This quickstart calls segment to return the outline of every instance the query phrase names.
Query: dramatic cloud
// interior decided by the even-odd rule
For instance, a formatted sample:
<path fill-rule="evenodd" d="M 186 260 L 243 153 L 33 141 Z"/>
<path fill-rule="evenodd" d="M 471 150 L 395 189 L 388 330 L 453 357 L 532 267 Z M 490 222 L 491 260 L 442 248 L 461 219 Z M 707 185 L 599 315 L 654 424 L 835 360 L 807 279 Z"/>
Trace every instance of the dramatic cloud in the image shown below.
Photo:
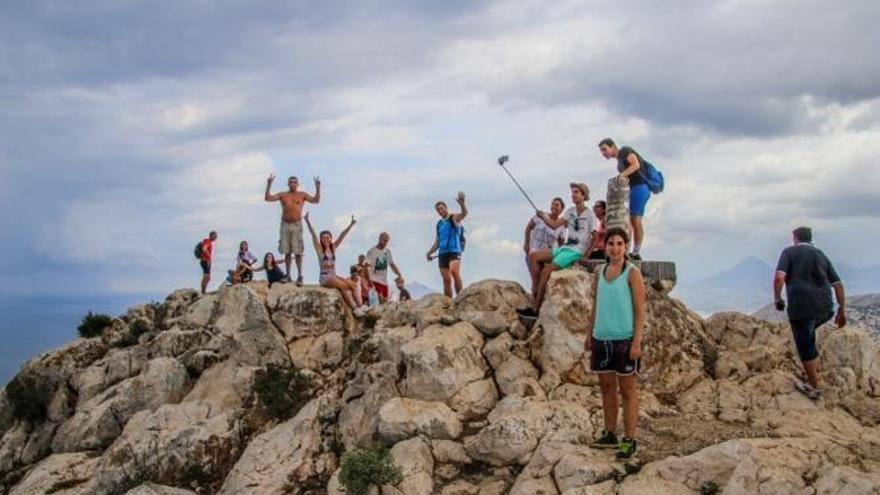
<path fill-rule="evenodd" d="M 423 260 L 434 234 L 434 202 L 464 189 L 470 197 L 465 278 L 495 277 L 523 279 L 522 231 L 533 210 L 493 162 L 499 154 L 511 155 L 510 168 L 542 208 L 556 195 L 568 199 L 567 183 L 574 179 L 590 183 L 595 201 L 615 169 L 597 154 L 596 142 L 607 135 L 638 148 L 665 172 L 669 189 L 649 202 L 647 253 L 676 261 L 685 276 L 728 266 L 746 253 L 773 258 L 793 225 L 809 223 L 834 254 L 856 264 L 872 263 L 864 246 L 880 242 L 873 220 L 880 214 L 880 173 L 874 164 L 880 145 L 880 66 L 869 63 L 880 40 L 874 25 L 880 6 L 867 0 L 835 5 L 817 1 L 627 2 L 387 2 L 226 2 L 218 5 L 188 0 L 166 9 L 149 2 L 11 2 L 0 16 L 0 227 L 6 234 L 0 248 L 0 292 L 160 292 L 195 283 L 198 274 L 190 253 L 193 244 L 211 228 L 220 231 L 218 269 L 231 263 L 238 240 L 247 239 L 260 254 L 277 246 L 278 206 L 261 200 L 267 175 L 298 175 L 307 190 L 313 190 L 312 177 L 322 176 L 325 198 L 312 211 L 317 225 L 339 230 L 353 213 L 359 221 L 341 254 L 343 266 L 371 245 L 380 231 L 390 231 L 397 260 L 410 279 L 436 284 L 436 267 Z M 308 252 L 307 274 L 315 275 L 314 257 Z M 856 230 L 860 245 L 843 241 Z"/>

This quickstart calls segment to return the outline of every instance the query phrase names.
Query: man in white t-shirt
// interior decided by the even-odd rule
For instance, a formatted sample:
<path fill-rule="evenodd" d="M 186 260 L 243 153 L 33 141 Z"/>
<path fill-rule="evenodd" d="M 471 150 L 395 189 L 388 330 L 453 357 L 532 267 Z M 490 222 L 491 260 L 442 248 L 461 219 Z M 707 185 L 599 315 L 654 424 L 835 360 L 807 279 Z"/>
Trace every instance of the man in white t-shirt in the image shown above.
<path fill-rule="evenodd" d="M 553 249 L 550 253 L 544 252 L 534 257 L 535 261 L 546 264 L 542 269 L 532 307 L 517 310 L 522 316 L 531 317 L 537 316 L 544 298 L 548 281 L 552 272 L 572 266 L 594 249 L 597 242 L 596 231 L 598 227 L 598 222 L 593 211 L 585 204 L 589 197 L 589 187 L 583 183 L 571 183 L 570 187 L 573 206 L 568 209 L 563 216 L 554 220 L 546 212 L 538 211 L 537 216 L 551 228 L 567 227 L 568 233 L 565 245 Z"/>
<path fill-rule="evenodd" d="M 366 260 L 370 267 L 370 280 L 379 297 L 380 303 L 387 302 L 389 295 L 389 287 L 387 279 L 387 274 L 389 266 L 396 275 L 398 279 L 403 280 L 402 274 L 396 264 L 394 263 L 391 251 L 388 245 L 390 241 L 390 235 L 384 231 L 379 237 L 378 244 L 367 251 L 366 256 Z"/>
<path fill-rule="evenodd" d="M 537 259 L 547 259 L 546 254 L 550 254 L 552 250 L 565 242 L 565 226 L 551 228 L 536 215 L 526 225 L 525 232 L 524 250 L 526 254 L 526 260 L 532 283 L 531 289 L 532 297 L 536 296 L 537 287 L 542 265 Z M 564 201 L 558 197 L 553 199 L 551 203 L 549 217 L 554 220 L 558 219 L 565 207 Z"/>

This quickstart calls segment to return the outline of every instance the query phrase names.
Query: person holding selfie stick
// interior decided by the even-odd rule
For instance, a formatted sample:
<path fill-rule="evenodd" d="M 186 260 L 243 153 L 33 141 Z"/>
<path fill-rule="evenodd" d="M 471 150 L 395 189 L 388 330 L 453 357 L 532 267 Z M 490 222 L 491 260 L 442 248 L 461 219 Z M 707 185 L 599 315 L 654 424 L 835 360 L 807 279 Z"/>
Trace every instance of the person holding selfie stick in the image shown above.
<path fill-rule="evenodd" d="M 453 283 L 455 288 L 454 295 L 458 295 L 463 288 L 460 271 L 461 257 L 465 243 L 462 223 L 468 212 L 464 192 L 459 192 L 455 198 L 461 209 L 460 213 L 450 215 L 446 202 L 440 201 L 435 202 L 435 210 L 441 218 L 437 223 L 435 229 L 435 240 L 425 257 L 429 262 L 434 258 L 433 254 L 437 251 L 438 265 L 442 277 L 445 296 L 449 305 L 453 296 Z"/>
<path fill-rule="evenodd" d="M 831 296 L 832 288 L 838 305 L 834 323 L 840 328 L 846 324 L 846 306 L 844 286 L 834 267 L 824 253 L 812 245 L 812 230 L 807 227 L 799 227 L 792 232 L 794 245 L 783 250 L 778 261 L 773 284 L 773 291 L 776 309 L 780 311 L 786 310 L 786 303 L 780 295 L 784 285 L 788 301 L 787 313 L 799 357 L 802 363 L 806 377 L 806 383 L 797 379 L 794 384 L 796 389 L 814 401 L 821 398 L 819 387 L 819 355 L 816 345 L 815 330 L 831 319 L 834 314 Z"/>

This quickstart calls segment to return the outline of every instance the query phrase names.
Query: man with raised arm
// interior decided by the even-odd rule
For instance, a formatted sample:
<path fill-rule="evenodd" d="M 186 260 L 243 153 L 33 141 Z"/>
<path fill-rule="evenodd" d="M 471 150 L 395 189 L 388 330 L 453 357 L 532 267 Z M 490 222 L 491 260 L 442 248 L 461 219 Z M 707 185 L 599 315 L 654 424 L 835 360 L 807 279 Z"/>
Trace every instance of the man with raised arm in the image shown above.
<path fill-rule="evenodd" d="M 434 252 L 438 252 L 438 264 L 443 282 L 445 296 L 449 305 L 453 296 L 453 284 L 455 289 L 454 295 L 458 295 L 463 288 L 460 272 L 460 266 L 461 254 L 464 250 L 463 239 L 463 230 L 462 223 L 468 212 L 463 191 L 455 196 L 461 210 L 459 214 L 450 214 L 446 203 L 442 201 L 435 202 L 435 210 L 441 218 L 435 226 L 435 240 L 426 255 L 427 260 L 432 261 Z"/>
<path fill-rule="evenodd" d="M 819 355 L 816 345 L 816 329 L 834 317 L 835 324 L 842 328 L 846 323 L 846 306 L 844 286 L 832 264 L 823 252 L 812 245 L 812 230 L 807 227 L 799 227 L 792 232 L 793 244 L 783 250 L 778 261 L 773 286 L 773 291 L 776 309 L 782 311 L 786 309 L 786 304 L 781 295 L 784 285 L 788 301 L 787 312 L 797 351 L 806 375 L 806 383 L 799 380 L 795 382 L 795 387 L 811 399 L 818 400 L 822 397 L 819 388 Z M 831 295 L 832 288 L 838 305 L 836 317 Z"/>
<path fill-rule="evenodd" d="M 295 258 L 297 269 L 297 275 L 296 284 L 301 287 L 303 282 L 302 271 L 302 260 L 304 251 L 302 218 L 304 203 L 309 202 L 316 204 L 320 202 L 321 193 L 320 189 L 321 183 L 318 177 L 314 177 L 315 189 L 314 195 L 298 190 L 299 184 L 298 178 L 294 176 L 288 178 L 288 191 L 272 194 L 271 188 L 276 175 L 272 174 L 267 180 L 264 199 L 268 202 L 280 201 L 282 208 L 282 215 L 279 236 L 279 252 L 283 254 L 286 268 L 286 280 L 290 282 L 291 257 Z"/>

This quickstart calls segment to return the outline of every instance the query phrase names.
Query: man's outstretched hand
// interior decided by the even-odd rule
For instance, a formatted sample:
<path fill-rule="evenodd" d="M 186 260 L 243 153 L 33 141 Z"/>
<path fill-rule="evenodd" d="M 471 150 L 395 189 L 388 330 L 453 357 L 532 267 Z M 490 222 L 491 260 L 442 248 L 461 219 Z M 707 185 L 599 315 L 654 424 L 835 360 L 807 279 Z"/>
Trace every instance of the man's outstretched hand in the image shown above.
<path fill-rule="evenodd" d="M 313 180 L 316 187 L 319 187 L 321 183 L 320 177 L 319 176 L 315 176 Z"/>
<path fill-rule="evenodd" d="M 460 191 L 459 191 L 456 197 L 456 201 L 461 205 L 463 205 L 465 201 L 465 196 L 464 192 Z"/>
<path fill-rule="evenodd" d="M 269 184 L 272 184 L 276 177 L 275 174 L 270 174 L 270 175 L 267 180 L 268 185 Z"/>

